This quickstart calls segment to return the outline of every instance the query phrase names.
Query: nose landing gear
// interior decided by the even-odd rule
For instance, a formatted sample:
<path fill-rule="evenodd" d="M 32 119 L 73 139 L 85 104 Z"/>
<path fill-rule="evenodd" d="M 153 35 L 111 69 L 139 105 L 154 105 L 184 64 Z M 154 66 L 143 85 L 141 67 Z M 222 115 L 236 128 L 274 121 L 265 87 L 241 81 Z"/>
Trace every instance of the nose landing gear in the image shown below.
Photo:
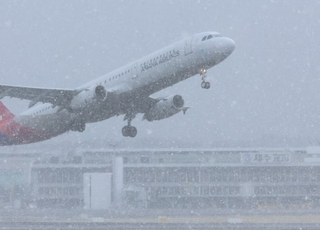
<path fill-rule="evenodd" d="M 207 70 L 205 68 L 201 68 L 200 71 L 200 75 L 202 79 L 201 87 L 204 89 L 209 89 L 211 85 L 210 82 L 207 82 L 205 81 L 206 75 Z"/>
<path fill-rule="evenodd" d="M 130 116 L 126 115 L 124 119 L 124 120 L 128 120 L 128 125 L 123 127 L 122 130 L 122 135 L 125 137 L 135 137 L 137 134 L 137 128 L 133 126 L 131 126 L 131 122 L 134 118 L 136 116 Z"/>
<path fill-rule="evenodd" d="M 201 84 L 201 87 L 205 89 L 209 89 L 211 85 L 210 82 L 205 82 L 204 80 Z"/>

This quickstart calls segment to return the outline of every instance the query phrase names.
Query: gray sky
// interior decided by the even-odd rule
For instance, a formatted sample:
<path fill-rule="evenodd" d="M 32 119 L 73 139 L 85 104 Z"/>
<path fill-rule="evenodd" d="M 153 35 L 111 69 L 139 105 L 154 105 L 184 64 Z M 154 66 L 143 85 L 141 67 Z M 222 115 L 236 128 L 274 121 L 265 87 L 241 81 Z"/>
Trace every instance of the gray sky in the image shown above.
<path fill-rule="evenodd" d="M 126 124 L 120 117 L 87 126 L 87 130 L 82 134 L 70 132 L 54 140 L 45 141 L 47 145 L 67 139 L 83 141 L 88 141 L 97 139 L 116 142 L 119 146 L 123 141 L 129 146 L 151 139 L 170 141 L 169 147 L 174 146 L 174 141 L 198 142 L 201 147 L 214 146 L 211 142 L 230 140 L 250 140 L 261 137 L 274 136 L 294 138 L 301 137 L 320 140 L 320 108 L 319 104 L 320 70 L 319 60 L 320 40 L 320 1 L 302 1 L 298 0 L 278 1 L 219 1 L 207 0 L 192 1 L 186 0 L 158 1 L 154 0 L 92 1 L 67 1 L 63 0 L 47 1 L 0 1 L 0 84 L 7 84 L 40 87 L 73 88 L 194 33 L 206 31 L 217 31 L 235 41 L 236 48 L 233 54 L 219 65 L 208 71 L 208 75 L 212 84 L 210 90 L 203 90 L 200 86 L 201 81 L 199 75 L 158 93 L 159 97 L 176 93 L 183 96 L 187 105 L 192 107 L 186 115 L 180 114 L 158 122 L 141 121 L 141 115 L 132 122 L 138 129 L 138 136 L 134 139 L 124 139 L 121 134 L 121 128 Z M 27 102 L 14 99 L 4 99 L 3 101 L 15 114 L 27 109 Z"/>

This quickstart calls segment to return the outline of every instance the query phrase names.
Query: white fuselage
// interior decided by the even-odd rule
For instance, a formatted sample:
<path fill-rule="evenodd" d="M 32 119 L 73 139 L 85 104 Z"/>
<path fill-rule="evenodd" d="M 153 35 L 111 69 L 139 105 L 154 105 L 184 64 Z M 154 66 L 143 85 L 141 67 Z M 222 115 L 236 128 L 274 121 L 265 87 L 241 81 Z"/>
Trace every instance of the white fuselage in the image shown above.
<path fill-rule="evenodd" d="M 48 103 L 35 105 L 14 118 L 16 122 L 24 126 L 52 133 L 53 137 L 69 130 L 69 124 L 80 117 L 84 118 L 86 123 L 95 122 L 110 118 L 115 115 L 126 114 L 128 108 L 127 104 L 131 103 L 135 104 L 154 93 L 197 74 L 199 74 L 201 68 L 210 68 L 219 63 L 231 54 L 234 48 L 234 43 L 231 39 L 221 36 L 214 32 L 206 32 L 197 34 L 186 39 L 181 40 L 142 58 L 78 87 L 79 90 L 101 85 L 106 89 L 108 93 L 113 94 L 113 102 L 108 101 L 88 107 L 84 107 L 80 112 L 71 112 L 66 109 L 55 107 Z M 209 35 L 214 35 L 213 38 L 203 41 L 203 37 Z M 134 113 L 142 112 L 132 107 Z M 77 103 L 77 100 L 72 103 Z"/>

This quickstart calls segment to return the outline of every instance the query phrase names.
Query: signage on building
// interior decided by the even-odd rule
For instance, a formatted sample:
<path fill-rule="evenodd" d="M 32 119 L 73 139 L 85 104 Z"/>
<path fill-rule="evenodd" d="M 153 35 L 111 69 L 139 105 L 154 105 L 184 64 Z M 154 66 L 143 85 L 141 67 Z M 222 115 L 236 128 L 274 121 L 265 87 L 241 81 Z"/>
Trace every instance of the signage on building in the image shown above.
<path fill-rule="evenodd" d="M 241 153 L 241 162 L 244 163 L 267 164 L 283 164 L 291 162 L 291 153 Z"/>

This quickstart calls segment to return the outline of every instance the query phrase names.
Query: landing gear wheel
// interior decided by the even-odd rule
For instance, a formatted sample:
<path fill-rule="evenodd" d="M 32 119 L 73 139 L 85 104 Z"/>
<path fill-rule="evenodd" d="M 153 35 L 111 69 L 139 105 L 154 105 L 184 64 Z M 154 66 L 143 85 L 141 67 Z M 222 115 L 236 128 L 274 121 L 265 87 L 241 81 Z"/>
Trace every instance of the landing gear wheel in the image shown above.
<path fill-rule="evenodd" d="M 133 138 L 134 137 L 137 135 L 137 131 L 136 127 L 132 126 L 130 128 L 130 135 L 129 136 Z"/>
<path fill-rule="evenodd" d="M 122 135 L 125 137 L 129 137 L 127 136 L 134 137 L 137 135 L 137 131 L 136 127 L 132 126 L 124 126 L 122 129 Z"/>
<path fill-rule="evenodd" d="M 125 137 L 129 136 L 129 126 L 124 126 L 122 129 L 122 135 Z"/>
<path fill-rule="evenodd" d="M 209 82 L 202 82 L 201 85 L 202 88 L 205 89 L 209 89 L 211 85 Z"/>

